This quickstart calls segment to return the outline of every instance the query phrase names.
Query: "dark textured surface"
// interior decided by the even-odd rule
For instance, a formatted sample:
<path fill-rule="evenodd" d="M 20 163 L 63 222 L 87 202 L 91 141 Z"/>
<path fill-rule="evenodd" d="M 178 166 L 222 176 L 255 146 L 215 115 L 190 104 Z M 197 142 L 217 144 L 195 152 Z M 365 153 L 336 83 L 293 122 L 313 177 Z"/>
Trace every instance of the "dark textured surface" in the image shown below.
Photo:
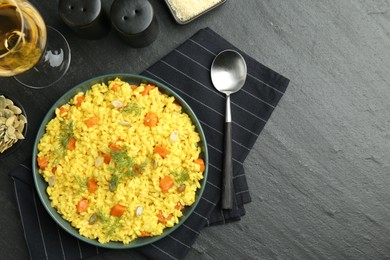
<path fill-rule="evenodd" d="M 29 259 L 15 202 L 12 180 L 6 174 L 28 157 L 39 122 L 54 101 L 69 88 L 82 81 L 101 74 L 116 72 L 139 73 L 161 58 L 198 30 L 207 26 L 265 65 L 277 71 L 291 80 L 289 87 L 246 160 L 245 166 L 253 200 L 246 208 L 248 213 L 240 222 L 204 229 L 186 259 L 386 259 L 390 257 L 390 237 L 389 222 L 390 206 L 389 175 L 390 163 L 389 118 L 390 102 L 389 77 L 390 53 L 390 4 L 385 0 L 331 1 L 284 1 L 280 0 L 268 1 L 228 1 L 219 8 L 187 25 L 176 25 L 163 1 L 152 0 L 160 26 L 160 33 L 156 41 L 144 49 L 133 49 L 126 45 L 111 31 L 109 35 L 97 41 L 79 39 L 61 21 L 57 14 L 56 1 L 33 1 L 42 13 L 47 23 L 62 31 L 71 46 L 73 60 L 69 71 L 50 96 L 43 90 L 31 90 L 18 85 L 12 78 L 0 80 L 0 88 L 14 94 L 25 92 L 20 101 L 27 111 L 34 111 L 34 120 L 30 121 L 28 139 L 17 153 L 0 161 L 0 203 L 3 212 L 0 216 L 2 235 L 0 242 L 1 259 Z M 116 250 L 91 259 L 118 259 L 123 258 L 144 259 L 139 255 Z M 108 11 L 111 1 L 104 1 L 104 8 Z"/>

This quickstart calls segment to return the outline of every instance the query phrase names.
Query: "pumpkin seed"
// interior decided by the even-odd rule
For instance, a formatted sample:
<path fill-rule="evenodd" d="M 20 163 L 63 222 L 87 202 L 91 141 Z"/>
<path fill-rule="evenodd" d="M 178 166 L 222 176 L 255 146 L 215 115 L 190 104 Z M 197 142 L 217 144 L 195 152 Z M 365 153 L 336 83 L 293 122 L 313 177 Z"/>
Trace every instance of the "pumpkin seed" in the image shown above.
<path fill-rule="evenodd" d="M 152 159 L 152 166 L 155 170 L 156 169 L 158 165 L 157 166 L 157 162 L 153 157 Z"/>
<path fill-rule="evenodd" d="M 19 123 L 19 124 L 16 128 L 17 131 L 21 133 L 22 133 L 25 125 L 24 123 Z"/>
<path fill-rule="evenodd" d="M 21 114 L 22 112 L 22 110 L 18 107 L 14 105 L 10 107 L 10 110 L 16 114 Z"/>
<path fill-rule="evenodd" d="M 55 179 L 56 181 L 55 176 L 50 176 L 49 180 L 48 181 L 49 186 L 52 187 L 55 185 Z"/>
<path fill-rule="evenodd" d="M 103 163 L 104 162 L 104 158 L 101 156 L 99 156 L 95 161 L 95 166 L 96 168 L 100 167 Z"/>
<path fill-rule="evenodd" d="M 123 121 L 119 121 L 118 124 L 124 126 L 131 126 L 131 122 Z"/>
<path fill-rule="evenodd" d="M 27 120 L 26 117 L 22 114 L 19 116 L 19 120 L 25 124 L 26 122 L 27 124 Z"/>
<path fill-rule="evenodd" d="M 2 116 L 8 118 L 14 115 L 14 114 L 10 109 L 6 108 L 2 110 Z"/>
<path fill-rule="evenodd" d="M 186 185 L 185 184 L 181 184 L 177 189 L 177 192 L 180 193 L 184 192 L 186 188 Z"/>
<path fill-rule="evenodd" d="M 117 175 L 113 175 L 110 182 L 109 186 L 109 190 L 112 192 L 113 192 L 117 189 L 119 180 Z"/>
<path fill-rule="evenodd" d="M 172 143 L 176 141 L 178 138 L 178 132 L 179 131 L 175 130 L 171 133 L 170 138 L 170 142 L 172 142 Z"/>
<path fill-rule="evenodd" d="M 124 105 L 121 101 L 117 100 L 113 100 L 115 101 L 112 101 L 112 106 L 113 104 L 114 108 L 120 108 L 124 107 Z"/>
<path fill-rule="evenodd" d="M 14 122 L 15 122 L 16 116 L 12 116 L 8 118 L 7 119 L 5 123 L 6 126 L 8 127 L 13 126 Z"/>
<path fill-rule="evenodd" d="M 6 107 L 10 107 L 10 106 L 14 105 L 13 101 L 7 98 L 5 98 L 5 105 Z"/>
<path fill-rule="evenodd" d="M 97 221 L 99 218 L 97 213 L 93 213 L 89 219 L 89 224 L 92 225 L 97 222 Z"/>
<path fill-rule="evenodd" d="M 6 133 L 9 137 L 12 137 L 13 136 L 15 132 L 15 128 L 11 125 L 9 126 L 8 127 Z"/>
<path fill-rule="evenodd" d="M 0 109 L 4 109 L 6 106 L 6 99 L 2 94 L 0 97 Z"/>
<path fill-rule="evenodd" d="M 22 140 L 26 138 L 22 135 L 24 134 L 21 134 L 18 130 L 17 132 L 16 130 L 15 135 L 18 140 Z"/>
<path fill-rule="evenodd" d="M 136 216 L 138 217 L 142 215 L 144 209 L 143 206 L 138 206 L 136 209 Z"/>

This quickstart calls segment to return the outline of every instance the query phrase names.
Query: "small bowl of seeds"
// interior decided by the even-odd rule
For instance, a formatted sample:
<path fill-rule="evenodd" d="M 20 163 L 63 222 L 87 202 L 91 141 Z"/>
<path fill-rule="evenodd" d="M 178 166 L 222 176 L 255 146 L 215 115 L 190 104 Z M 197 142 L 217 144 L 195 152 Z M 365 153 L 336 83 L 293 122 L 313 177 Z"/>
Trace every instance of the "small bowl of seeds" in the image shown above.
<path fill-rule="evenodd" d="M 0 93 L 0 158 L 7 156 L 19 148 L 25 138 L 27 131 L 27 121 L 26 114 L 23 108 L 20 103 L 7 94 Z"/>

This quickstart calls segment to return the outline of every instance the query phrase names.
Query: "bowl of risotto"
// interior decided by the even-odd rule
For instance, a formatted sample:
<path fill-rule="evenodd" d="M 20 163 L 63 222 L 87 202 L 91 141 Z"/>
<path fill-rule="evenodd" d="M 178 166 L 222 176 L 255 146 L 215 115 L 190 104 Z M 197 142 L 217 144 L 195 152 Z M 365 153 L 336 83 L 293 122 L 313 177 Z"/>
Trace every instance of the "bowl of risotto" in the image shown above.
<path fill-rule="evenodd" d="M 134 248 L 152 243 L 168 235 L 180 226 L 191 214 L 201 198 L 207 180 L 208 164 L 208 154 L 205 136 L 198 119 L 186 102 L 170 88 L 150 78 L 131 74 L 112 74 L 93 78 L 78 85 L 67 92 L 50 108 L 40 127 L 35 141 L 33 153 L 33 169 L 34 181 L 40 198 L 46 209 L 56 223 L 72 235 L 90 244 L 113 249 Z"/>

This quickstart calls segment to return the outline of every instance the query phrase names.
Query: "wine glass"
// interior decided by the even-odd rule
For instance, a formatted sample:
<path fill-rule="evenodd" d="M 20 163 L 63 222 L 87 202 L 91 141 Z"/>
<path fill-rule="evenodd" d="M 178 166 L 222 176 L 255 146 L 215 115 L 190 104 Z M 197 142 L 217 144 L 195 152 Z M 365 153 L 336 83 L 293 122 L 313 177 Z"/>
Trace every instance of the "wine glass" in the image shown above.
<path fill-rule="evenodd" d="M 28 0 L 0 0 L 0 77 L 6 77 L 13 76 L 19 82 L 25 86 L 32 88 L 44 88 L 52 85 L 62 78 L 69 68 L 71 55 L 69 46 L 63 35 L 55 29 L 46 25 L 42 17 L 35 7 Z"/>

